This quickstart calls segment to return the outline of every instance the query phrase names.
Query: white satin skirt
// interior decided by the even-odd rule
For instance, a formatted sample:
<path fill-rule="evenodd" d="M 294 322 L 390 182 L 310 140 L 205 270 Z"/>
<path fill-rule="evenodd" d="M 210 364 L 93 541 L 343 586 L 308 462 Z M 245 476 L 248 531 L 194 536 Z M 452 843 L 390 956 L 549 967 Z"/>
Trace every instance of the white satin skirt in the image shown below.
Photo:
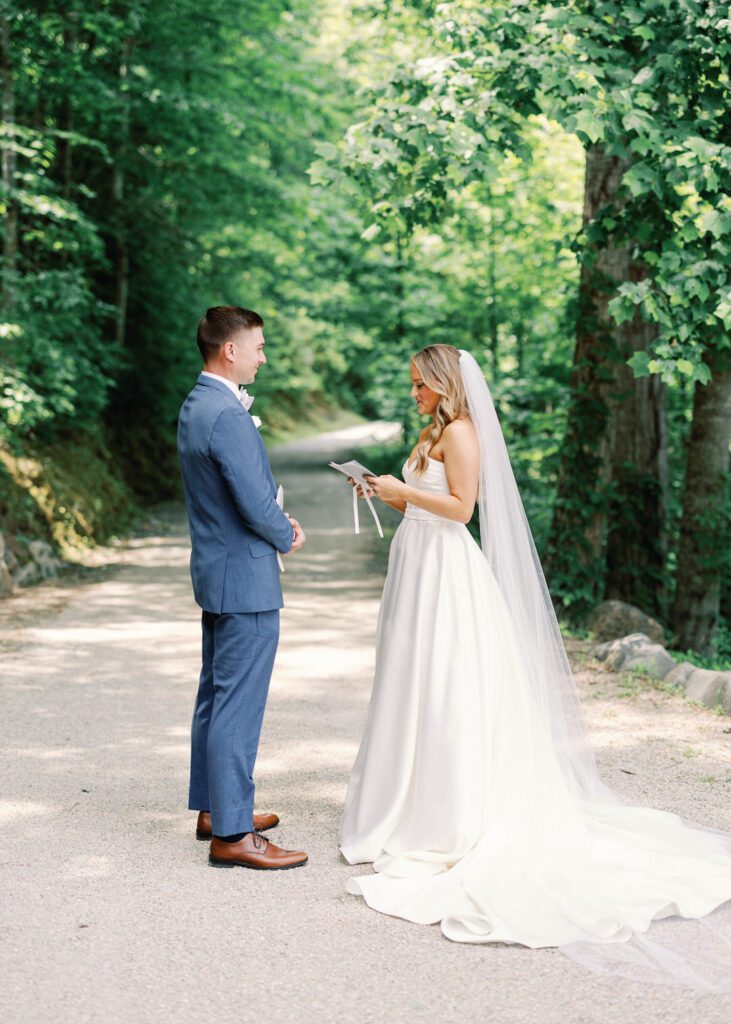
<path fill-rule="evenodd" d="M 559 767 L 553 742 L 531 700 L 508 611 L 490 567 L 465 525 L 434 518 L 404 518 L 392 541 L 378 624 L 375 677 L 365 730 L 349 782 L 341 826 L 341 851 L 349 864 L 372 863 L 374 872 L 351 878 L 346 887 L 377 911 L 420 923 L 439 923 L 445 936 L 455 941 L 516 943 L 535 948 L 582 942 L 618 943 L 647 928 L 652 920 L 675 914 L 699 918 L 731 898 L 731 852 L 720 833 L 690 826 L 671 813 L 623 804 L 607 790 L 608 798 L 589 803 L 570 792 Z"/>

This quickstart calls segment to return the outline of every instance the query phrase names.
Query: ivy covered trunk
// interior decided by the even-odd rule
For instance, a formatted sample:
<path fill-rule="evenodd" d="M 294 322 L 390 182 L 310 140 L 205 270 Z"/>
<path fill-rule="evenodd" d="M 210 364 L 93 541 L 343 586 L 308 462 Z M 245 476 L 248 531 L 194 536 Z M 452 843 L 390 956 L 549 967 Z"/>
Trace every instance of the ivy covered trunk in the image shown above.
<path fill-rule="evenodd" d="M 608 304 L 622 282 L 640 280 L 642 267 L 632 259 L 629 240 L 618 246 L 607 240 L 621 215 L 622 201 L 616 195 L 630 161 L 609 155 L 601 145 L 587 149 L 583 221 L 589 240 L 581 265 L 576 342 L 571 379 L 571 398 L 546 567 L 552 586 L 571 618 L 579 618 L 606 596 L 637 604 L 650 613 L 663 611 L 662 570 L 664 562 L 664 505 L 667 482 L 665 393 L 663 384 L 655 378 L 634 378 L 626 362 L 633 352 L 649 349 L 656 329 L 636 317 L 618 326 L 608 312 Z"/>
<path fill-rule="evenodd" d="M 636 317 L 617 328 L 617 340 L 622 359 L 615 367 L 614 387 L 606 442 L 609 453 L 610 476 L 606 552 L 606 573 L 605 598 L 627 601 L 665 620 L 668 611 L 664 572 L 667 550 L 665 519 L 668 483 L 666 387 L 658 375 L 635 378 L 626 361 L 636 351 L 649 351 L 656 334 L 655 326 Z M 637 267 L 629 262 L 626 279 L 635 279 Z"/>
<path fill-rule="evenodd" d="M 725 350 L 723 355 L 709 353 L 706 359 L 713 376 L 708 384 L 695 384 L 693 420 L 688 448 L 683 510 L 678 557 L 674 622 L 677 646 L 682 650 L 693 649 L 710 657 L 714 652 L 714 636 L 719 618 L 722 574 L 728 554 L 729 518 L 727 496 L 727 480 L 729 469 L 729 444 L 731 440 L 731 358 Z"/>

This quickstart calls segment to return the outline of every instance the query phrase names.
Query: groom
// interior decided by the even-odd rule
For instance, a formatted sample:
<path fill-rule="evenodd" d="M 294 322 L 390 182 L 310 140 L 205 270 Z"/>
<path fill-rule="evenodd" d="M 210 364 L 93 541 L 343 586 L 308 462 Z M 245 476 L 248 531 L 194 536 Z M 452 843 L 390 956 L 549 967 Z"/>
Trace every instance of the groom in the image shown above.
<path fill-rule="evenodd" d="M 279 610 L 283 603 L 276 554 L 298 550 L 306 540 L 299 523 L 280 509 L 265 447 L 248 411 L 253 399 L 240 387 L 253 382 L 260 365 L 265 364 L 263 322 L 257 313 L 239 307 L 221 306 L 208 309 L 198 326 L 197 341 L 205 367 L 181 408 L 178 427 L 178 448 L 192 542 L 190 567 L 196 603 L 202 608 L 202 668 L 193 720 L 189 808 L 199 811 L 196 835 L 201 839 L 211 838 L 209 861 L 213 866 L 274 870 L 297 867 L 307 862 L 307 854 L 279 848 L 260 834 L 279 823 L 277 815 L 255 815 L 253 772 L 279 633 Z"/>

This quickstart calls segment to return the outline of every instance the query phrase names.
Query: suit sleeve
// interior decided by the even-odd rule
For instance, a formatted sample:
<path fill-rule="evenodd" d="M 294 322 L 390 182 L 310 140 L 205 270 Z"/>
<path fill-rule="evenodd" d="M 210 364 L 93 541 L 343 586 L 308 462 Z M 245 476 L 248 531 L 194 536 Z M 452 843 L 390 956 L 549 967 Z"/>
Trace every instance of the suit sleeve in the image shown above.
<path fill-rule="evenodd" d="M 223 411 L 217 419 L 210 436 L 210 452 L 228 486 L 236 506 L 243 520 L 250 529 L 269 542 L 282 553 L 288 552 L 294 540 L 294 529 L 276 502 L 265 462 L 266 456 L 264 448 L 251 419 L 243 410 L 233 407 Z"/>

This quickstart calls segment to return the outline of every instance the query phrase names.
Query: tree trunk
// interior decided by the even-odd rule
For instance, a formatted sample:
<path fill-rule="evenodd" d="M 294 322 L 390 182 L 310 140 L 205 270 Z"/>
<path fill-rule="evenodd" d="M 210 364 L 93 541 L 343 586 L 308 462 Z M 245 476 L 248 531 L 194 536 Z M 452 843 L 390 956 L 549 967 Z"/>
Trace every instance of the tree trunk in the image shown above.
<path fill-rule="evenodd" d="M 112 184 L 112 198 L 114 213 L 115 239 L 114 263 L 115 273 L 114 304 L 116 310 L 115 325 L 115 341 L 121 348 L 125 340 L 129 282 L 129 259 L 124 202 L 125 172 L 129 134 L 130 114 L 129 96 L 127 90 L 128 66 L 132 48 L 132 39 L 127 39 L 124 44 L 119 73 L 121 93 L 121 119 L 118 144 L 115 154 Z"/>
<path fill-rule="evenodd" d="M 545 561 L 553 590 L 572 618 L 578 619 L 606 595 L 640 605 L 647 612 L 661 613 L 663 602 L 661 572 L 665 555 L 664 506 L 667 479 L 665 391 L 659 379 L 635 378 L 625 362 L 634 351 L 650 347 L 656 329 L 637 318 L 618 326 L 608 313 L 608 304 L 622 281 L 638 281 L 643 275 L 643 267 L 632 260 L 629 242 L 619 247 L 611 245 L 588 247 L 581 265 L 576 338 L 567 428 L 560 461 L 558 486 L 548 552 Z M 629 161 L 608 155 L 600 145 L 587 149 L 583 226 L 620 211 L 621 203 L 616 194 Z"/>
<path fill-rule="evenodd" d="M 605 598 L 628 601 L 666 621 L 668 614 L 664 570 L 667 553 L 666 506 L 668 482 L 666 389 L 658 375 L 652 375 L 635 379 L 625 361 L 636 351 L 649 349 L 656 335 L 656 327 L 638 319 L 621 325 L 617 330 L 617 340 L 623 361 L 615 366 L 615 392 L 610 401 L 607 444 L 611 479 L 611 492 L 607 522 Z M 628 262 L 628 279 L 637 281 L 632 264 Z"/>
<path fill-rule="evenodd" d="M 674 608 L 674 626 L 677 646 L 682 650 L 693 649 L 707 656 L 713 656 L 716 627 L 719 619 L 721 584 L 724 565 L 723 555 L 728 545 L 729 525 L 726 495 L 731 435 L 731 357 L 726 353 L 707 353 L 705 359 L 712 373 L 711 382 L 695 385 L 692 426 L 688 446 Z"/>
<path fill-rule="evenodd" d="M 73 167 L 73 144 L 70 138 L 61 138 L 59 142 L 59 166 L 63 197 L 68 201 L 71 194 Z M 66 61 L 73 65 L 77 48 L 77 36 L 76 15 L 73 11 L 68 16 L 69 24 L 64 28 L 63 37 Z M 74 108 L 70 89 L 64 96 L 61 108 L 60 119 L 60 129 L 71 134 L 74 130 Z"/>
<path fill-rule="evenodd" d="M 2 87 L 2 117 L 5 127 L 7 142 L 2 148 L 2 177 L 3 191 L 6 198 L 6 210 L 4 218 L 2 293 L 3 304 L 6 310 L 12 305 L 14 296 L 13 283 L 17 264 L 18 242 L 18 207 L 13 195 L 16 182 L 16 153 L 14 148 L 15 98 L 11 44 L 11 27 L 9 18 L 3 16 L 0 20 L 0 32 Z"/>

